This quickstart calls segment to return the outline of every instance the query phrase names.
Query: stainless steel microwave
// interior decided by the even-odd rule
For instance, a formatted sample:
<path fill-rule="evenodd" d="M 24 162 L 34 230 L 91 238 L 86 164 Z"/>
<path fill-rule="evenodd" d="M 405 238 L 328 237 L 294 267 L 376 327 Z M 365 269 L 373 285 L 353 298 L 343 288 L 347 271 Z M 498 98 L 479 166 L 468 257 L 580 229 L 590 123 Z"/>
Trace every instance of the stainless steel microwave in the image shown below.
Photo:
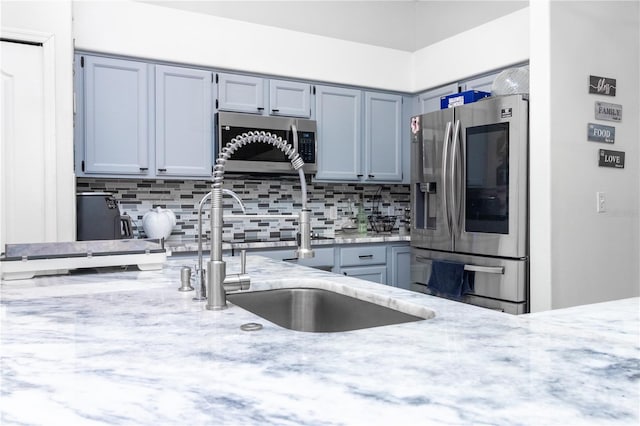
<path fill-rule="evenodd" d="M 300 155 L 304 162 L 304 174 L 315 174 L 317 170 L 317 126 L 315 120 L 285 117 L 277 117 L 238 113 L 218 112 L 216 116 L 217 140 L 217 152 L 234 138 L 250 131 L 264 131 L 278 136 L 290 143 Z M 226 163 L 225 170 L 231 172 L 280 173 L 294 173 L 290 161 L 281 150 L 269 144 L 263 143 L 251 143 L 239 148 Z M 293 131 L 294 127 L 297 131 L 297 138 L 294 138 Z"/>

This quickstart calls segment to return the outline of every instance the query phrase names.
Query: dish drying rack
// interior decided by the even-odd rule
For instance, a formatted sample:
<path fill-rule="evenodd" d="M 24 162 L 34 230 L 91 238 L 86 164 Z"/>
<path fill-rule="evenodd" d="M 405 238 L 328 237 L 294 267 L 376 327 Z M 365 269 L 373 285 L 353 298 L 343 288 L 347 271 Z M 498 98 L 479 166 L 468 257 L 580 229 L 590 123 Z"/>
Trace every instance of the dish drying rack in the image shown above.
<path fill-rule="evenodd" d="M 368 221 L 371 228 L 374 232 L 379 233 L 387 233 L 392 231 L 395 227 L 397 221 L 397 217 L 392 215 L 384 215 L 380 213 L 380 209 L 381 193 L 382 187 L 380 186 L 374 195 L 373 199 L 373 203 L 372 214 L 368 216 Z"/>

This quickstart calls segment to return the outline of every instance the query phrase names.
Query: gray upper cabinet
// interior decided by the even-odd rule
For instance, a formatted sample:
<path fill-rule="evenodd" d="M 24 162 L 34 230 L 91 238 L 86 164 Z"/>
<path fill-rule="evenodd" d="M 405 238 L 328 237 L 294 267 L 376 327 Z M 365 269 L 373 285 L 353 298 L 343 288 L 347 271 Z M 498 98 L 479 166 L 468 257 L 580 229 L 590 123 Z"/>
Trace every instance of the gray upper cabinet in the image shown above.
<path fill-rule="evenodd" d="M 269 113 L 273 115 L 279 115 L 300 117 L 307 118 L 311 117 L 311 85 L 306 83 L 278 80 L 269 80 Z"/>
<path fill-rule="evenodd" d="M 369 181 L 401 181 L 403 177 L 402 128 L 402 96 L 370 92 L 365 92 L 365 137 L 364 142 L 365 163 L 364 178 Z"/>
<path fill-rule="evenodd" d="M 367 182 L 399 182 L 403 181 L 402 97 L 397 95 L 326 86 L 316 86 L 316 118 L 318 125 L 318 169 L 316 180 Z"/>
<path fill-rule="evenodd" d="M 499 73 L 492 73 L 494 74 L 487 75 L 469 80 L 460 83 L 461 91 L 475 90 L 487 92 L 491 93 L 493 82 Z"/>
<path fill-rule="evenodd" d="M 220 73 L 217 74 L 218 94 L 218 102 L 217 109 L 223 111 L 242 112 L 258 114 L 262 114 L 264 110 L 264 78 L 241 75 Z"/>
<path fill-rule="evenodd" d="M 192 69 L 157 65 L 155 75 L 156 96 L 155 109 L 156 155 L 156 172 L 158 176 L 210 176 L 212 163 L 212 72 Z"/>
<path fill-rule="evenodd" d="M 441 109 L 440 98 L 447 95 L 453 94 L 458 92 L 458 84 L 456 83 L 445 86 L 422 93 L 417 96 L 417 100 L 418 104 L 415 113 L 417 115 L 436 111 Z"/>
<path fill-rule="evenodd" d="M 361 168 L 362 120 L 362 92 L 358 90 L 325 86 L 316 86 L 316 117 L 318 129 L 318 168 L 316 179 L 321 180 L 358 181 L 362 176 Z"/>
<path fill-rule="evenodd" d="M 140 62 L 79 54 L 76 58 L 76 88 L 77 106 L 75 135 L 77 174 L 81 176 L 134 176 L 150 178 L 177 177 L 202 177 L 211 175 L 213 139 L 212 73 L 196 69 L 156 65 Z"/>
<path fill-rule="evenodd" d="M 148 86 L 149 64 L 134 61 L 97 57 L 85 56 L 77 59 L 82 63 L 82 75 L 84 84 L 82 97 L 84 133 L 84 156 L 81 160 L 80 173 L 100 174 L 145 175 L 149 174 L 149 158 L 148 154 L 149 138 L 149 90 Z"/>

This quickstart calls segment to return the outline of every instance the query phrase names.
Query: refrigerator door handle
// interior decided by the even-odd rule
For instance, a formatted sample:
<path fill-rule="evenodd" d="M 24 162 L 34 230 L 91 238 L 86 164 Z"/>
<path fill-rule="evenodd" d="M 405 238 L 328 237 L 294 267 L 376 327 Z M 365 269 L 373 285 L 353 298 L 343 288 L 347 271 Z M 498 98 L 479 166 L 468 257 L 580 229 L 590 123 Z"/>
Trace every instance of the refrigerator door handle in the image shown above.
<path fill-rule="evenodd" d="M 496 267 L 489 266 L 471 265 L 467 264 L 463 267 L 465 271 L 470 271 L 484 273 L 494 274 L 498 274 L 503 275 L 504 273 L 504 267 L 500 266 Z"/>
<path fill-rule="evenodd" d="M 449 180 L 447 174 L 450 168 L 449 163 L 449 146 L 451 139 L 452 122 L 448 121 L 446 127 L 443 144 L 442 163 L 442 191 L 443 213 L 446 220 L 449 235 L 452 235 L 452 223 L 451 212 L 449 204 Z"/>
<path fill-rule="evenodd" d="M 450 174 L 450 197 L 452 230 L 453 234 L 457 237 L 459 236 L 462 226 L 461 221 L 462 197 L 462 153 L 460 131 L 461 129 L 460 120 L 456 120 L 453 135 Z"/>
<path fill-rule="evenodd" d="M 468 271 L 491 274 L 504 275 L 505 269 L 503 266 L 485 266 L 469 264 L 464 264 L 464 270 Z M 434 261 L 434 259 L 422 256 L 416 256 L 415 258 L 417 262 L 425 263 Z"/>

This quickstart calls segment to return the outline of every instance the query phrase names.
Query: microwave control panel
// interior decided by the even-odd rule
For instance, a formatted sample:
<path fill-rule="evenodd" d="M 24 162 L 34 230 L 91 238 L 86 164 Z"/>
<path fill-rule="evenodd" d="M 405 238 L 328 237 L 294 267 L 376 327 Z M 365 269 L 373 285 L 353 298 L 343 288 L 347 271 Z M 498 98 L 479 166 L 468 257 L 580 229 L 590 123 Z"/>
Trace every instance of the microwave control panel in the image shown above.
<path fill-rule="evenodd" d="M 302 159 L 305 163 L 315 163 L 316 150 L 315 143 L 315 132 L 310 132 L 298 131 L 298 150 L 300 155 Z"/>

